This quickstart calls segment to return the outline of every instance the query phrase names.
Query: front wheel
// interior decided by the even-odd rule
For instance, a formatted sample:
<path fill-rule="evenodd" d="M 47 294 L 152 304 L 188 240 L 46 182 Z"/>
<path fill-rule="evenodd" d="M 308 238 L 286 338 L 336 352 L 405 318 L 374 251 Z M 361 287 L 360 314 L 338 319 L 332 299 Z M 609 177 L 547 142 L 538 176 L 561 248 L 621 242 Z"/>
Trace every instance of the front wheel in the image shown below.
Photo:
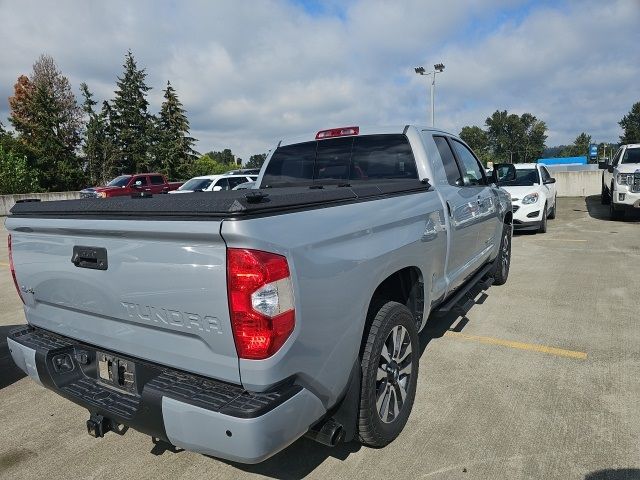
<path fill-rule="evenodd" d="M 611 220 L 621 220 L 624 216 L 624 210 L 625 209 L 616 207 L 615 203 L 614 202 L 612 198 L 609 205 L 609 211 Z"/>
<path fill-rule="evenodd" d="M 415 320 L 410 310 L 402 304 L 390 301 L 386 303 L 379 309 L 370 326 L 366 339 L 361 360 L 362 372 L 361 393 L 358 423 L 359 438 L 365 445 L 376 447 L 386 446 L 398 436 L 406 424 L 414 402 L 417 382 L 419 354 L 419 341 Z"/>
<path fill-rule="evenodd" d="M 610 204 L 611 200 L 610 195 L 607 189 L 604 184 L 605 183 L 602 183 L 601 190 L 601 204 L 605 205 Z"/>
<path fill-rule="evenodd" d="M 540 233 L 546 233 L 547 231 L 547 204 L 545 203 L 542 213 L 542 218 L 538 231 Z"/>
<path fill-rule="evenodd" d="M 556 218 L 557 202 L 557 194 L 554 198 L 554 203 L 553 207 L 549 213 L 548 218 L 549 219 L 554 219 Z"/>
<path fill-rule="evenodd" d="M 492 275 L 494 279 L 493 285 L 502 285 L 506 283 L 509 273 L 510 267 L 512 235 L 512 225 L 504 224 L 499 252 L 494 264 Z"/>

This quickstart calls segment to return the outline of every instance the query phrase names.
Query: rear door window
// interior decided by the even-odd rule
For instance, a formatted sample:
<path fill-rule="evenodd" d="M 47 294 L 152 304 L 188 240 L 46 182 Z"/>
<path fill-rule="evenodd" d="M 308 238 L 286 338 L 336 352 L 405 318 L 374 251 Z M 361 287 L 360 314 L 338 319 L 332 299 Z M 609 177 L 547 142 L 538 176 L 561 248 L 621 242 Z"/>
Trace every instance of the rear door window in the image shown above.
<path fill-rule="evenodd" d="M 230 177 L 226 180 L 228 180 L 228 189 L 232 189 L 238 185 L 243 184 L 241 183 L 246 183 L 247 181 L 246 177 L 242 176 L 240 177 Z"/>
<path fill-rule="evenodd" d="M 153 185 L 162 185 L 165 183 L 163 177 L 158 175 L 154 175 L 150 177 L 152 186 Z"/>
<path fill-rule="evenodd" d="M 448 183 L 453 186 L 463 186 L 461 173 L 450 146 L 445 137 L 435 136 L 433 138 L 437 146 L 447 179 Z"/>

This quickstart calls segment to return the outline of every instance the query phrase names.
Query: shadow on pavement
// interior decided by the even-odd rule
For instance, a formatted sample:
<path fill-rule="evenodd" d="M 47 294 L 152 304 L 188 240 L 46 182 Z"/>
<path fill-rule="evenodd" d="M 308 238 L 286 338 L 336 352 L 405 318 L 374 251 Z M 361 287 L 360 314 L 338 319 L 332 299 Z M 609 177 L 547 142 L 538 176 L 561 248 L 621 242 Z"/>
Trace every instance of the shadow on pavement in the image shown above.
<path fill-rule="evenodd" d="M 596 471 L 590 473 L 585 476 L 585 480 L 640 480 L 640 469 L 630 468 L 623 468 L 621 469 L 608 469 Z"/>
<path fill-rule="evenodd" d="M 226 462 L 242 471 L 272 478 L 281 479 L 301 479 L 307 476 L 328 458 L 333 457 L 343 461 L 352 453 L 357 452 L 362 446 L 358 442 L 342 443 L 332 448 L 324 446 L 312 440 L 303 437 L 281 452 L 262 463 L 253 465 L 242 464 L 233 462 Z"/>
<path fill-rule="evenodd" d="M 10 325 L 6 326 L 0 326 L 0 390 L 12 384 L 26 376 L 14 363 L 8 348 L 7 339 L 6 339 L 8 332 L 21 325 Z"/>
<path fill-rule="evenodd" d="M 600 195 L 592 195 L 585 197 L 585 202 L 587 211 L 591 217 L 595 219 L 609 221 L 613 223 L 636 223 L 640 222 L 640 211 L 627 210 L 623 219 L 614 221 L 610 219 L 609 206 L 607 205 L 602 205 Z"/>

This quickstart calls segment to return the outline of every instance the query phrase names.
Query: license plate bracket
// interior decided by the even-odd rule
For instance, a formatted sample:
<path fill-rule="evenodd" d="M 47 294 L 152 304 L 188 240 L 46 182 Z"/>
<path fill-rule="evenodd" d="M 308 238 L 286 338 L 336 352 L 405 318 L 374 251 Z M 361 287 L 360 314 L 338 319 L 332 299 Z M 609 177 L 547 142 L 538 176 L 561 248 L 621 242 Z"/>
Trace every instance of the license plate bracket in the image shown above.
<path fill-rule="evenodd" d="M 101 352 L 97 352 L 98 368 L 98 381 L 112 388 L 129 393 L 136 394 L 136 384 L 135 365 L 132 361 L 124 359 L 108 353 Z"/>

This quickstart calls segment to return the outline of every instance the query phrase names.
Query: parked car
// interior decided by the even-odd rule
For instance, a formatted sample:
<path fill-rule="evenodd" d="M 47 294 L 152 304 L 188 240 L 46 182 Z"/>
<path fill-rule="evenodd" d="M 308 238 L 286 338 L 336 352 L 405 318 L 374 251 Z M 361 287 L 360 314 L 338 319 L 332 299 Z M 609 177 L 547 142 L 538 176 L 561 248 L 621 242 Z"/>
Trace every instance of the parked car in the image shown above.
<path fill-rule="evenodd" d="M 603 169 L 601 199 L 602 203 L 610 205 L 610 215 L 613 220 L 622 219 L 627 210 L 640 208 L 640 144 L 628 144 L 621 146 L 613 157 L 607 161 L 599 164 L 601 169 Z"/>
<path fill-rule="evenodd" d="M 226 173 L 231 174 L 238 174 L 251 175 L 255 175 L 257 176 L 260 172 L 261 168 L 247 168 L 243 169 L 233 170 L 229 172 Z"/>
<path fill-rule="evenodd" d="M 250 181 L 238 185 L 231 190 L 244 190 L 257 188 L 257 182 L 255 181 Z"/>
<path fill-rule="evenodd" d="M 187 181 L 179 188 L 169 193 L 191 193 L 195 191 L 222 191 L 231 190 L 243 183 L 256 180 L 258 176 L 252 175 L 222 174 L 224 175 L 211 175 L 195 177 Z"/>
<path fill-rule="evenodd" d="M 406 425 L 416 394 L 420 354 L 418 334 L 433 311 L 445 311 L 469 302 L 468 289 L 507 282 L 511 260 L 512 210 L 509 195 L 489 180 L 476 156 L 460 138 L 442 131 L 407 125 L 394 128 L 335 128 L 276 144 L 258 181 L 258 190 L 221 192 L 217 195 L 159 196 L 143 199 L 120 198 L 107 203 L 82 200 L 15 204 L 8 219 L 10 268 L 29 323 L 9 333 L 7 342 L 15 363 L 36 381 L 89 410 L 88 432 L 96 437 L 126 425 L 178 447 L 239 462 L 256 463 L 266 459 L 305 434 L 326 446 L 357 439 L 370 446 L 383 447 L 395 439 Z M 506 166 L 502 180 L 515 179 L 515 168 Z"/>
<path fill-rule="evenodd" d="M 516 178 L 511 180 L 502 180 L 503 171 L 509 171 L 506 164 L 499 164 L 494 167 L 497 177 L 498 184 L 511 195 L 511 200 L 513 207 L 513 221 L 514 229 L 536 231 L 542 233 L 547 232 L 547 219 L 555 219 L 557 207 L 557 192 L 555 180 L 544 165 L 533 163 L 515 164 Z"/>
<path fill-rule="evenodd" d="M 80 191 L 80 198 L 103 198 L 121 196 L 126 196 L 143 192 L 154 194 L 158 194 L 167 193 L 177 189 L 182 185 L 182 182 L 168 182 L 167 178 L 163 175 L 158 173 L 150 173 L 146 174 L 122 175 L 117 177 L 112 180 L 105 186 L 87 188 Z"/>

